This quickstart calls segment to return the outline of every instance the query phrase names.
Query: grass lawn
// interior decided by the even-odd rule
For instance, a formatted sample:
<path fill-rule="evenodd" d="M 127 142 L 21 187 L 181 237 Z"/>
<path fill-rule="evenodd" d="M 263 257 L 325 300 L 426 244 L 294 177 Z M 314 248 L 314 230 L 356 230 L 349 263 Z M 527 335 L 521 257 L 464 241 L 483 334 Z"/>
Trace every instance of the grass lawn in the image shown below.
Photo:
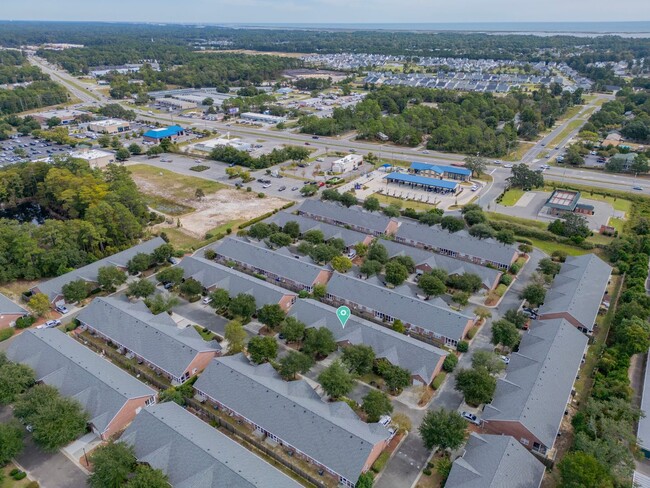
<path fill-rule="evenodd" d="M 179 229 L 175 228 L 166 228 L 162 229 L 168 237 L 171 244 L 177 249 L 183 249 L 187 250 L 192 249 L 196 249 L 200 247 L 204 241 L 200 239 L 190 236 L 186 234 Z"/>
<path fill-rule="evenodd" d="M 395 204 L 399 204 L 403 208 L 412 208 L 418 211 L 427 211 L 432 209 L 437 206 L 429 203 L 427 203 L 408 200 L 402 200 L 398 198 L 393 197 L 377 193 L 371 195 L 375 197 L 379 200 L 379 202 L 385 205 Z"/>
<path fill-rule="evenodd" d="M 573 256 L 577 256 L 586 254 L 594 252 L 594 250 L 587 250 L 578 248 L 565 244 L 554 242 L 541 240 L 529 237 L 525 237 L 532 242 L 534 247 L 538 248 L 546 253 L 550 255 L 554 251 L 558 250 L 565 251 L 568 255 Z"/>
<path fill-rule="evenodd" d="M 596 244 L 600 244 L 607 245 L 611 243 L 613 239 L 613 237 L 604 235 L 599 233 L 593 233 L 595 234 L 587 239 L 590 243 Z"/>
<path fill-rule="evenodd" d="M 193 326 L 196 330 L 201 336 L 205 341 L 211 341 L 216 339 L 216 334 L 210 331 L 204 332 L 204 328 L 198 325 Z"/>
<path fill-rule="evenodd" d="M 171 216 L 178 216 L 193 212 L 195 209 L 189 206 L 181 204 L 157 195 L 144 194 L 145 200 L 148 206 L 153 209 Z"/>
<path fill-rule="evenodd" d="M 547 230 L 548 224 L 544 222 L 532 220 L 524 218 L 507 215 L 502 214 L 493 212 L 484 212 L 488 217 L 488 219 L 493 220 L 511 222 L 516 223 L 521 225 L 530 226 L 536 227 L 542 230 Z"/>
<path fill-rule="evenodd" d="M 10 477 L 9 473 L 16 467 L 13 463 L 9 463 L 8 465 L 3 468 L 1 468 L 4 474 L 4 481 L 0 482 L 0 488 L 22 488 L 27 486 L 31 481 L 27 477 L 21 480 L 17 481 Z"/>
<path fill-rule="evenodd" d="M 504 195 L 500 203 L 501 205 L 508 206 L 514 206 L 525 193 L 522 189 L 514 188 L 510 188 L 512 189 L 507 190 Z"/>
<path fill-rule="evenodd" d="M 127 167 L 135 178 L 139 177 L 147 180 L 148 183 L 159 188 L 164 188 L 170 198 L 185 199 L 194 199 L 196 190 L 200 188 L 207 195 L 228 187 L 227 185 L 214 181 L 192 176 L 184 175 L 164 169 L 144 164 L 136 164 Z"/>
<path fill-rule="evenodd" d="M 583 120 L 573 120 L 555 137 L 548 143 L 548 147 L 554 147 L 561 143 L 565 139 L 570 135 L 570 133 L 582 126 L 586 122 Z"/>
<path fill-rule="evenodd" d="M 592 200 L 609 203 L 615 210 L 625 212 L 627 216 L 630 214 L 633 202 L 624 198 L 603 195 L 602 192 L 608 192 L 608 190 L 600 188 L 594 188 L 582 185 L 564 185 L 560 182 L 552 182 L 547 181 L 544 188 L 545 191 L 552 191 L 557 188 L 562 188 L 567 187 L 581 191 L 581 199 Z"/>
<path fill-rule="evenodd" d="M 615 228 L 619 233 L 620 234 L 624 231 L 624 227 L 626 223 L 626 221 L 618 218 L 611 217 L 608 222 L 608 226 L 609 225 Z"/>
<path fill-rule="evenodd" d="M 576 105 L 571 107 L 570 107 L 560 119 L 561 120 L 566 120 L 571 118 L 577 115 L 584 107 L 583 105 Z"/>
<path fill-rule="evenodd" d="M 532 142 L 519 142 L 518 146 L 514 152 L 512 152 L 502 159 L 505 161 L 520 161 L 523 157 L 525 153 L 533 147 L 536 144 Z"/>

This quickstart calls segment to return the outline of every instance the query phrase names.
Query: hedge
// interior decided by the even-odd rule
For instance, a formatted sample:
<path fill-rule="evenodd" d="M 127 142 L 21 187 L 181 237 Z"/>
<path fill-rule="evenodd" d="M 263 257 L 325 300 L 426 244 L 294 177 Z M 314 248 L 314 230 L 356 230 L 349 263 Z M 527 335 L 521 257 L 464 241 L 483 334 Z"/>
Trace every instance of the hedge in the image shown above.
<path fill-rule="evenodd" d="M 432 388 L 436 390 L 440 388 L 446 377 L 447 373 L 443 372 L 440 372 L 434 379 L 431 385 Z"/>
<path fill-rule="evenodd" d="M 378 473 L 382 471 L 387 463 L 390 457 L 390 453 L 389 453 L 385 451 L 381 453 L 377 459 L 373 464 L 371 468 L 375 473 Z"/>
<path fill-rule="evenodd" d="M 34 316 L 29 315 L 28 315 L 21 317 L 16 320 L 15 327 L 18 329 L 24 329 L 29 327 L 34 324 L 36 320 Z"/>

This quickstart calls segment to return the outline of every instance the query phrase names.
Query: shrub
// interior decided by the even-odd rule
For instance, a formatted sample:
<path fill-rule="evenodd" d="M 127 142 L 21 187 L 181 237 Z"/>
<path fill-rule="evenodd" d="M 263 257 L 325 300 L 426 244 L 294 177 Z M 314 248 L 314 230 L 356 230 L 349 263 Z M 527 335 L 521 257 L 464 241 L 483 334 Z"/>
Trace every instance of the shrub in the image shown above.
<path fill-rule="evenodd" d="M 15 326 L 18 329 L 24 329 L 30 327 L 36 320 L 33 316 L 29 315 L 18 318 L 16 321 Z"/>
<path fill-rule="evenodd" d="M 204 165 L 196 165 L 189 168 L 189 169 L 196 172 L 201 172 L 209 169 L 211 167 Z"/>
<path fill-rule="evenodd" d="M 443 363 L 442 368 L 444 371 L 448 372 L 452 372 L 457 364 L 458 363 L 458 359 L 454 354 L 450 354 L 448 355 L 447 355 Z"/>
<path fill-rule="evenodd" d="M 304 299 L 309 297 L 309 292 L 308 292 L 305 290 L 300 290 L 299 294 L 298 292 L 298 297 Z"/>
<path fill-rule="evenodd" d="M 378 473 L 382 471 L 387 463 L 389 459 L 390 455 L 391 454 L 385 451 L 380 454 L 380 455 L 372 466 L 371 469 L 376 473 Z"/>
<path fill-rule="evenodd" d="M 466 341 L 460 341 L 457 346 L 457 351 L 462 352 L 462 353 L 467 352 L 469 347 L 469 343 Z"/>
<path fill-rule="evenodd" d="M 18 481 L 23 479 L 28 475 L 23 471 L 19 471 L 19 472 L 12 476 L 14 480 L 16 480 Z"/>
<path fill-rule="evenodd" d="M 257 197 L 261 199 L 264 198 L 265 198 L 265 194 L 263 192 L 259 192 L 257 195 Z"/>
<path fill-rule="evenodd" d="M 37 481 L 32 481 L 26 485 L 26 488 L 39 488 L 40 485 L 39 484 Z"/>
<path fill-rule="evenodd" d="M 0 332 L 0 342 L 4 341 L 8 339 L 14 334 L 14 329 L 10 327 L 9 328 L 1 329 Z"/>
<path fill-rule="evenodd" d="M 468 331 L 467 336 L 470 340 L 475 336 L 478 330 L 478 328 L 477 327 L 473 327 Z"/>
<path fill-rule="evenodd" d="M 80 325 L 78 320 L 76 319 L 75 319 L 64 327 L 66 332 L 70 332 L 74 330 Z"/>
<path fill-rule="evenodd" d="M 446 377 L 446 373 L 442 372 L 441 371 L 434 379 L 431 385 L 432 388 L 436 390 L 440 388 Z"/>
<path fill-rule="evenodd" d="M 496 289 L 495 292 L 497 296 L 502 297 L 505 293 L 507 290 L 507 285 L 503 284 L 499 284 Z"/>
<path fill-rule="evenodd" d="M 513 279 L 513 277 L 509 275 L 505 274 L 503 274 L 500 279 L 500 283 L 506 286 L 508 286 L 512 283 Z"/>
<path fill-rule="evenodd" d="M 429 468 L 425 468 L 424 470 L 423 468 L 423 474 L 427 476 L 431 476 L 432 472 Z"/>
<path fill-rule="evenodd" d="M 14 476 L 20 472 L 21 472 L 21 470 L 17 468 L 13 468 L 10 472 L 9 475 L 13 477 Z"/>
<path fill-rule="evenodd" d="M 515 263 L 510 266 L 510 272 L 515 275 L 520 271 L 521 267 L 517 264 Z"/>

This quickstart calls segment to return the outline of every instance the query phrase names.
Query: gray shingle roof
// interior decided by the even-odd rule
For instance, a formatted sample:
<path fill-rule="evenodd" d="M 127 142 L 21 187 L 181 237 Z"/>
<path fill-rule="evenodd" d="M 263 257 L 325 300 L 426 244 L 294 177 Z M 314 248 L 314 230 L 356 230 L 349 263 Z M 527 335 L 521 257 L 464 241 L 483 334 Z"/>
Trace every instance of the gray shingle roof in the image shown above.
<path fill-rule="evenodd" d="M 242 354 L 234 356 L 222 357 L 213 360 L 196 382 L 195 388 L 272 433 L 295 448 L 354 483 L 360 474 L 374 446 L 389 437 L 387 430 L 379 424 L 367 424 L 361 421 L 348 405 L 342 402 L 328 403 L 323 401 L 305 380 L 286 382 L 280 378 L 270 364 L 252 366 Z"/>
<path fill-rule="evenodd" d="M 497 386 L 492 403 L 486 406 L 482 416 L 483 420 L 500 420 L 520 422 L 548 448 L 552 447 L 565 411 L 588 340 L 586 336 L 564 319 L 537 321 L 528 332 L 524 334 L 518 352 L 512 354 L 506 370 L 506 376 L 497 380 Z"/>
<path fill-rule="evenodd" d="M 337 238 L 343 239 L 348 247 L 363 241 L 369 235 L 363 233 L 315 220 L 303 215 L 295 215 L 288 212 L 279 212 L 267 220 L 266 222 L 275 224 L 282 227 L 288 222 L 293 221 L 299 223 L 301 235 L 310 230 L 321 230 L 326 240 Z"/>
<path fill-rule="evenodd" d="M 52 300 L 62 293 L 63 286 L 70 282 L 82 279 L 88 282 L 96 282 L 99 268 L 106 266 L 112 266 L 125 267 L 129 260 L 137 254 L 142 253 L 149 254 L 158 247 L 166 243 L 162 238 L 156 237 L 118 253 L 107 257 L 80 268 L 37 285 L 38 290 L 47 295 Z"/>
<path fill-rule="evenodd" d="M 185 257 L 178 266 L 184 269 L 186 278 L 192 277 L 198 281 L 206 288 L 216 287 L 227 290 L 232 297 L 242 293 L 249 294 L 255 297 L 258 308 L 268 304 L 277 304 L 285 295 L 296 295 L 295 293 L 259 279 L 255 277 L 227 267 L 215 262 L 199 257 Z"/>
<path fill-rule="evenodd" d="M 249 264 L 248 265 L 310 287 L 324 268 L 322 268 L 254 244 L 246 241 L 232 238 L 227 238 L 209 247 L 226 258 Z"/>
<path fill-rule="evenodd" d="M 421 265 L 426 264 L 433 269 L 438 268 L 445 270 L 449 275 L 458 275 L 468 273 L 475 274 L 481 277 L 482 282 L 486 287 L 490 288 L 502 273 L 496 269 L 490 268 L 447 256 L 433 253 L 428 251 L 392 241 L 383 241 L 379 242 L 387 249 L 390 258 L 401 255 L 408 255 L 412 257 L 417 265 Z"/>
<path fill-rule="evenodd" d="M 646 364 L 644 382 L 640 408 L 645 416 L 639 419 L 637 432 L 638 442 L 639 446 L 646 451 L 650 451 L 650 361 L 647 361 Z"/>
<path fill-rule="evenodd" d="M 318 200 L 309 199 L 304 201 L 302 205 L 297 209 L 298 213 L 326 218 L 344 224 L 358 226 L 375 232 L 384 233 L 391 220 L 390 218 L 378 213 L 366 212 L 359 207 L 353 207 L 347 208 L 337 204 L 326 203 Z"/>
<path fill-rule="evenodd" d="M 357 317 L 351 317 L 347 322 L 345 327 L 341 327 L 334 308 L 312 300 L 299 300 L 290 310 L 289 315 L 295 317 L 310 327 L 325 327 L 333 332 L 336 342 L 348 341 L 352 344 L 363 344 L 369 346 L 374 350 L 377 357 L 386 359 L 393 364 L 407 369 L 414 375 L 419 375 L 426 383 L 430 380 L 441 358 L 446 356 L 447 352 L 433 346 L 396 332 L 390 329 Z"/>
<path fill-rule="evenodd" d="M 26 330 L 12 341 L 7 351 L 7 357 L 12 361 L 26 364 L 34 370 L 37 380 L 57 388 L 63 396 L 76 399 L 90 415 L 91 421 L 98 431 L 104 432 L 111 421 L 129 399 L 154 396 L 155 391 L 57 329 L 43 329 L 41 330 Z"/>
<path fill-rule="evenodd" d="M 594 254 L 586 254 L 582 256 L 567 257 L 546 296 L 545 304 L 540 308 L 539 315 L 559 313 L 568 313 L 584 326 L 587 330 L 592 330 L 607 287 L 612 268 Z"/>
<path fill-rule="evenodd" d="M 515 439 L 510 436 L 477 434 L 471 433 L 466 445 L 463 457 L 457 458 L 454 462 L 445 486 L 447 488 L 539 488 L 545 471 L 544 465 Z"/>
<path fill-rule="evenodd" d="M 364 280 L 341 274 L 335 272 L 327 285 L 327 293 L 345 300 L 353 302 L 373 310 L 381 312 L 390 316 L 453 340 L 460 340 L 468 321 L 473 318 L 454 311 L 448 308 L 399 293 L 373 283 L 368 280 Z"/>
<path fill-rule="evenodd" d="M 430 226 L 409 222 L 402 222 L 396 233 L 396 237 L 415 241 L 435 249 L 445 249 L 455 251 L 462 255 L 466 255 L 501 264 L 509 265 L 518 253 L 516 246 L 503 244 L 493 239 L 478 239 L 469 235 L 467 231 L 463 230 L 453 233 L 448 232 L 438 225 Z"/>
<path fill-rule="evenodd" d="M 199 352 L 211 351 L 216 352 L 221 350 L 221 346 L 215 341 L 208 342 L 203 340 L 199 333 L 191 326 L 181 329 L 168 314 L 164 313 L 156 315 L 152 314 L 143 302 L 131 303 L 110 298 L 96 298 L 80 312 L 77 318 L 102 334 L 175 377 L 180 378 Z"/>
<path fill-rule="evenodd" d="M 4 314 L 9 314 L 14 315 L 21 314 L 25 315 L 28 314 L 28 311 L 14 302 L 4 295 L 0 293 L 0 316 Z"/>
<path fill-rule="evenodd" d="M 228 437 L 205 423 L 173 402 L 169 402 L 151 406 L 140 411 L 130 426 L 125 431 L 120 440 L 134 446 L 136 457 L 139 461 L 147 463 L 156 469 L 161 469 L 168 477 L 170 484 L 176 488 L 299 488 L 299 484 Z"/>

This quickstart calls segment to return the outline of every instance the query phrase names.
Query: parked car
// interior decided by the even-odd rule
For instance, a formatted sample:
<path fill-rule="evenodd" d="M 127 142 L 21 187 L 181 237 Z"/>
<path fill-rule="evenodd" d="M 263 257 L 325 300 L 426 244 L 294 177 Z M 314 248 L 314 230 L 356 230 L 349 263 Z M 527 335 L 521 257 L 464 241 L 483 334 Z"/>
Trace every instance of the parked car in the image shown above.
<path fill-rule="evenodd" d="M 281 192 L 282 191 L 286 190 L 286 186 L 282 186 L 277 190 Z"/>
<path fill-rule="evenodd" d="M 57 327 L 57 326 L 61 325 L 61 321 L 59 320 L 49 320 L 46 322 L 36 327 L 38 329 L 45 329 Z"/>
<path fill-rule="evenodd" d="M 56 306 L 56 311 L 57 311 L 62 314 L 67 314 L 69 310 L 67 308 L 65 305 L 58 305 L 60 306 Z"/>
<path fill-rule="evenodd" d="M 163 285 L 164 289 L 168 290 L 172 288 L 173 288 L 174 284 L 173 282 L 165 282 Z"/>
<path fill-rule="evenodd" d="M 312 139 L 319 139 L 319 137 L 317 136 L 312 136 Z"/>
<path fill-rule="evenodd" d="M 291 188 L 291 191 L 295 191 L 299 189 L 297 186 L 295 186 Z"/>
<path fill-rule="evenodd" d="M 211 303 L 212 299 L 210 296 L 207 296 L 203 298 L 202 301 L 203 304 L 207 304 Z"/>
<path fill-rule="evenodd" d="M 509 356 L 501 355 L 500 358 L 506 365 L 509 364 L 510 360 Z"/>
<path fill-rule="evenodd" d="M 271 184 L 270 183 L 266 183 L 262 185 L 262 188 L 266 189 L 267 188 L 271 187 Z"/>
<path fill-rule="evenodd" d="M 380 417 L 379 422 L 382 425 L 386 427 L 388 427 L 392 421 L 392 418 L 388 415 L 384 415 Z"/>
<path fill-rule="evenodd" d="M 471 423 L 475 424 L 476 425 L 480 425 L 480 421 L 477 416 L 471 413 L 462 410 L 461 415 L 462 417 Z"/>
<path fill-rule="evenodd" d="M 506 164 L 505 163 L 504 168 L 511 168 L 514 166 L 511 164 Z"/>

